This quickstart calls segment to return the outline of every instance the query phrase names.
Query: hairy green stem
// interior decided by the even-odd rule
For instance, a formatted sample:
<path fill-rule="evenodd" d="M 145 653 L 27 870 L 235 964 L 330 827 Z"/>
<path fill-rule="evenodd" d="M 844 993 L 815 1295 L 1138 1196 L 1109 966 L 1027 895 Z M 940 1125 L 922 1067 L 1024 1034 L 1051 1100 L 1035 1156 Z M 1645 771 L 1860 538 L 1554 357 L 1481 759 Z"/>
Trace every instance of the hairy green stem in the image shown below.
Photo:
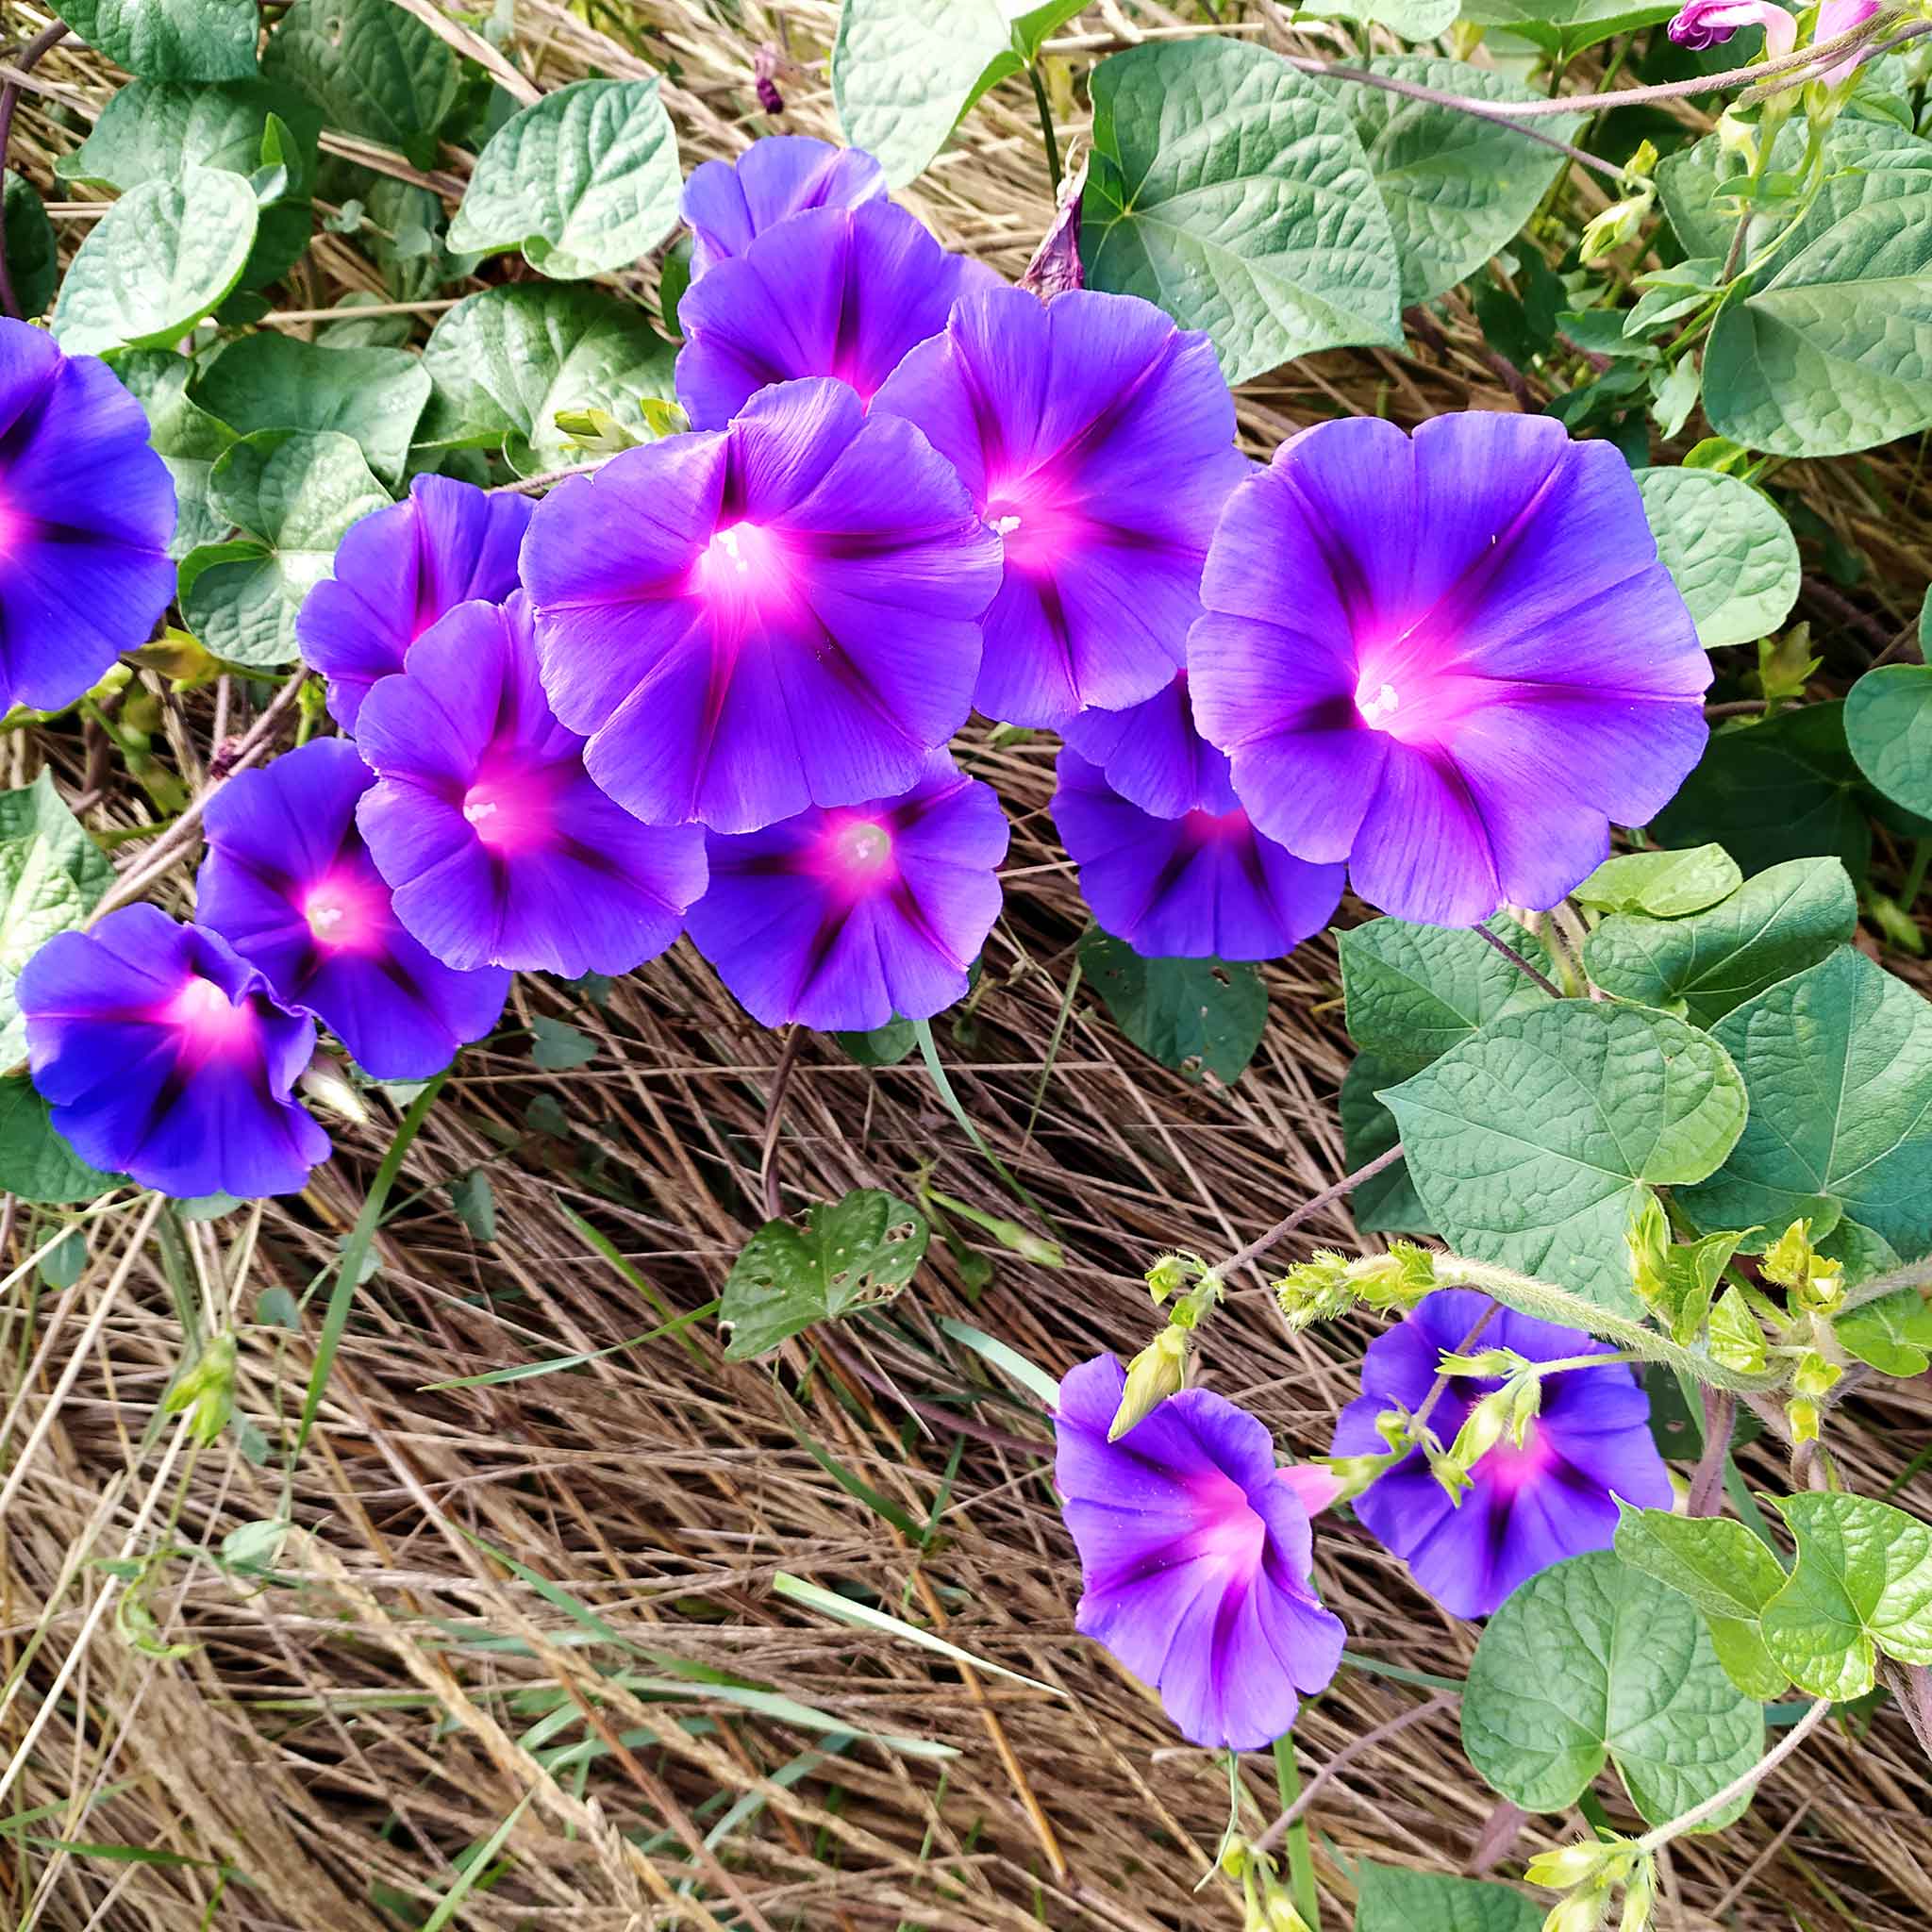
<path fill-rule="evenodd" d="M 1613 1312 L 1568 1290 L 1501 1266 L 1453 1254 L 1435 1257 L 1435 1278 L 1443 1286 L 1464 1285 L 1488 1293 L 1498 1302 L 1537 1318 L 1593 1333 L 1617 1344 L 1637 1360 L 1661 1364 L 1690 1374 L 1702 1384 L 1740 1393 L 1763 1393 L 1781 1387 L 1785 1379 L 1784 1370 L 1737 1371 L 1676 1343 L 1637 1321 Z"/>
<path fill-rule="evenodd" d="M 1831 1699 L 1820 1699 L 1759 1761 L 1698 1806 L 1637 1840 L 1634 1849 L 1639 1853 L 1649 1855 L 1722 1813 L 1729 1805 L 1754 1790 L 1780 1762 L 1792 1754 L 1829 1714 L 1833 1707 Z"/>

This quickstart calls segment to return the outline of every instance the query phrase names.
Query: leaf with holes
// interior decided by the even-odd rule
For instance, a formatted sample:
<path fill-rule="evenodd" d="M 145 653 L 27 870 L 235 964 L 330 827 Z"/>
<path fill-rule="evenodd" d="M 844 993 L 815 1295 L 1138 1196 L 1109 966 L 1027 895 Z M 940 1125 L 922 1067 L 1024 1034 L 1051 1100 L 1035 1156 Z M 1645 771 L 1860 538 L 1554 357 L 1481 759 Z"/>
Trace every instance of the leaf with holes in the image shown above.
<path fill-rule="evenodd" d="M 1695 915 L 1667 919 L 1614 912 L 1591 934 L 1585 945 L 1585 966 L 1597 985 L 1625 1000 L 1683 1012 L 1693 1024 L 1708 1027 L 1767 988 L 1823 960 L 1857 931 L 1857 895 L 1842 865 L 1834 858 L 1793 859 L 1757 874 L 1724 901 Z"/>
<path fill-rule="evenodd" d="M 501 448 L 516 472 L 530 475 L 584 461 L 589 454 L 556 426 L 558 412 L 593 407 L 607 410 L 645 441 L 652 435 L 641 405 L 643 398 L 674 399 L 673 351 L 637 309 L 589 288 L 563 283 L 493 288 L 464 298 L 437 323 L 421 359 L 434 385 L 418 434 L 425 446 Z"/>
<path fill-rule="evenodd" d="M 1800 588 L 1800 559 L 1796 541 L 1783 515 L 1767 496 L 1737 476 L 1708 469 L 1650 468 L 1635 472 L 1659 555 L 1690 609 L 1701 641 L 1707 649 L 1751 642 L 1774 631 L 1788 618 Z"/>
<path fill-rule="evenodd" d="M 837 1201 L 811 1206 L 804 1231 L 782 1220 L 766 1223 L 743 1246 L 725 1281 L 720 1313 L 721 1325 L 729 1331 L 726 1357 L 737 1361 L 761 1356 L 817 1323 L 893 1299 L 911 1279 L 925 1253 L 929 1225 L 917 1210 L 882 1191 L 860 1189 Z"/>
<path fill-rule="evenodd" d="M 43 770 L 30 786 L 0 793 L 0 1069 L 16 1064 L 26 1053 L 25 1028 L 14 997 L 18 975 L 46 939 L 82 925 L 113 879 L 113 868 L 60 798 L 49 773 Z"/>
<path fill-rule="evenodd" d="M 417 423 L 429 398 L 432 383 L 418 357 L 392 348 L 327 348 L 272 331 L 242 338 L 224 346 L 194 381 L 194 400 L 211 416 L 242 434 L 269 430 L 341 433 L 357 443 L 371 470 L 391 488 L 400 485 Z"/>
<path fill-rule="evenodd" d="M 97 353 L 120 347 L 170 347 L 229 295 L 243 272 L 254 242 L 259 208 L 247 178 L 224 170 L 191 166 L 175 176 L 153 179 L 123 195 L 92 227 L 70 265 L 52 316 L 52 332 L 69 353 Z"/>
<path fill-rule="evenodd" d="M 571 279 L 615 272 L 650 251 L 677 225 L 682 187 L 675 136 L 654 77 L 641 81 L 584 80 L 559 89 L 513 115 L 491 139 L 477 160 L 469 186 L 449 229 L 448 246 L 462 254 L 482 254 L 518 247 L 531 265 L 552 279 Z"/>
<path fill-rule="evenodd" d="M 1702 1617 L 1690 1599 L 1605 1550 L 1568 1558 L 1528 1579 L 1495 1614 L 1476 1645 L 1462 1705 L 1462 1740 L 1472 1764 L 1497 1791 L 1527 1811 L 1558 1811 L 1574 1803 L 1610 1762 L 1646 1822 L 1660 1824 L 1712 1797 L 1758 1760 L 1764 1731 L 1760 1705 L 1739 1690 L 1718 1662 Z M 1749 1802 L 1748 1795 L 1712 1820 L 1710 1829 L 1736 1817 Z"/>
<path fill-rule="evenodd" d="M 1776 1233 L 1826 1199 L 1842 1210 L 1834 1243 L 1859 1228 L 1876 1236 L 1905 1261 L 1919 1259 L 1932 1244 L 1932 1006 L 1856 949 L 1840 945 L 1826 960 L 1777 984 L 1733 1010 L 1715 1025 L 1712 1036 L 1731 1054 L 1750 1098 L 1750 1119 L 1721 1169 L 1703 1184 L 1678 1192 L 1678 1206 L 1706 1229 L 1758 1224 Z"/>
<path fill-rule="evenodd" d="M 1932 1666 L 1932 1527 L 1885 1503 L 1848 1494 L 1823 1492 L 1795 1496 L 1776 1503 L 1797 1541 L 1797 1564 L 1780 1593 L 1765 1609 L 1760 1624 L 1770 1653 L 1795 1683 L 1814 1696 L 1844 1703 L 1873 1690 L 1878 1653 L 1910 1664 Z"/>
<path fill-rule="evenodd" d="M 181 563 L 180 605 L 189 626 L 213 655 L 232 662 L 273 667 L 297 658 L 294 618 L 308 591 L 327 574 L 341 538 L 358 518 L 391 503 L 348 436 L 279 431 L 260 431 L 237 441 L 212 468 L 211 492 L 215 512 L 248 534 L 244 539 L 194 551 Z"/>
<path fill-rule="evenodd" d="M 1227 39 L 1206 37 L 1148 43 L 1105 59 L 1092 71 L 1093 147 L 1082 205 L 1081 252 L 1089 288 L 1142 296 L 1212 339 L 1228 381 L 1240 382 L 1316 349 L 1346 343 L 1399 345 L 1402 269 L 1359 137 L 1327 84 L 1300 75 L 1270 52 Z"/>
<path fill-rule="evenodd" d="M 1375 185 L 1387 210 L 1401 268 L 1401 302 L 1406 306 L 1439 296 L 1467 278 L 1521 232 L 1564 161 L 1561 154 L 1520 129 L 1371 86 L 1334 83 L 1361 140 Z M 1491 69 L 1451 59 L 1405 55 L 1368 61 L 1369 71 L 1461 97 L 1521 102 L 1541 98 L 1519 82 Z M 1536 123 L 1539 130 L 1567 141 L 1582 125 L 1584 116 L 1558 116 Z M 1354 7 L 1335 6 L 1315 11 L 1355 12 Z M 1433 38 L 1437 28 L 1408 38 Z"/>
<path fill-rule="evenodd" d="M 58 0 L 57 10 L 84 42 L 136 75 L 150 79 L 202 82 L 224 81 L 254 75 L 257 67 L 257 42 L 260 21 L 255 0 Z"/>
<path fill-rule="evenodd" d="M 1624 1233 L 1647 1187 L 1699 1181 L 1719 1168 L 1745 1125 L 1745 1094 L 1739 1073 L 1716 1040 L 1659 1012 L 1579 1000 L 1549 1001 L 1493 1020 L 1421 1073 L 1380 1095 L 1396 1118 L 1418 1195 L 1443 1238 L 1459 1252 L 1558 1282 L 1613 1312 L 1637 1318 L 1642 1311 L 1629 1286 Z"/>
<path fill-rule="evenodd" d="M 1229 1084 L 1248 1066 L 1266 1025 L 1267 991 L 1258 970 L 1251 964 L 1212 958 L 1147 958 L 1124 942 L 1095 928 L 1083 939 L 1078 952 L 1082 970 L 1128 1040 L 1159 1063 L 1199 1080 L 1204 1071 Z"/>

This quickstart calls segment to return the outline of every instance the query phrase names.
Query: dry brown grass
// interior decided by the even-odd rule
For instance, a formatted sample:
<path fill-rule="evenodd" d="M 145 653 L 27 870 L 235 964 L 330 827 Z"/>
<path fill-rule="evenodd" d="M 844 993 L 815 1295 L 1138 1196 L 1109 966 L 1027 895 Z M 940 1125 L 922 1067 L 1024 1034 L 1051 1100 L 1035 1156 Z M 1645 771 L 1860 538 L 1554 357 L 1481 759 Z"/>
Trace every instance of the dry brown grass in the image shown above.
<path fill-rule="evenodd" d="M 774 1105 L 785 1040 L 748 1024 L 687 946 L 617 986 L 601 1008 L 536 979 L 518 983 L 516 1013 L 568 1018 L 599 1046 L 581 1071 L 545 1074 L 522 1047 L 468 1054 L 413 1151 L 309 1444 L 291 1478 L 227 1436 L 196 1457 L 158 1403 L 183 1356 L 181 1303 L 241 1336 L 240 1413 L 280 1443 L 309 1374 L 320 1302 L 289 1332 L 269 1292 L 306 1296 L 336 1257 L 394 1123 L 347 1134 L 306 1196 L 182 1231 L 172 1259 L 146 1208 L 126 1198 L 93 1219 L 88 1272 L 61 1293 L 16 1278 L 0 1300 L 8 1502 L 0 1537 L 0 1746 L 35 1732 L 0 1814 L 43 1813 L 0 1835 L 0 1894 L 8 1924 L 75 1932 L 366 1932 L 426 1919 L 468 1852 L 514 1821 L 452 1924 L 479 1928 L 1096 1927 L 1126 1932 L 1240 1922 L 1207 1873 L 1228 1804 L 1220 1764 L 1180 1744 L 1148 1695 L 1072 1630 L 1077 1574 L 1050 1494 L 1039 1407 L 940 1329 L 950 1315 L 1002 1337 L 1050 1372 L 1145 1339 L 1144 1264 L 1164 1244 L 1224 1254 L 1342 1172 L 1334 1094 L 1346 1061 L 1332 946 L 1317 942 L 1270 972 L 1272 1025 L 1253 1070 L 1229 1091 L 1152 1066 L 1079 994 L 1048 1076 L 1082 916 L 1045 815 L 1052 748 L 972 733 L 962 750 L 1008 800 L 1016 828 L 1008 903 L 969 1021 L 936 1029 L 959 1099 L 1066 1243 L 1058 1272 L 976 1241 L 994 1272 L 975 1299 L 942 1249 L 888 1314 L 765 1367 L 725 1365 L 708 1322 L 637 1347 L 624 1341 L 710 1300 L 772 1188 L 788 1211 L 863 1184 L 907 1191 L 925 1164 L 941 1190 L 997 1214 L 1022 1212 L 950 1117 L 920 1062 L 871 1072 L 806 1036 Z M 1932 1910 L 1924 1759 L 1888 1709 L 1849 1734 L 1827 1729 L 1730 1833 L 1674 1853 L 1663 1925 L 1918 1931 Z M 543 82 L 673 61 L 687 158 L 729 151 L 756 129 L 751 50 L 783 37 L 788 128 L 830 131 L 821 68 L 835 8 L 657 3 L 593 11 L 624 45 L 545 0 L 522 0 L 515 58 Z M 1345 1765 L 1310 1813 L 1329 1932 L 1346 1920 L 1357 1858 L 1466 1870 L 1494 1803 L 1462 1764 L 1451 1709 Z M 1848 667 L 1887 642 L 1924 571 L 1931 510 L 1910 452 L 1811 470 L 1807 497 L 1874 565 L 1852 603 L 1818 585 L 1807 608 Z M 1245 393 L 1242 423 L 1258 450 L 1324 413 L 1515 405 L 1459 308 L 1432 346 L 1316 357 Z M 946 238 L 1015 273 L 1051 214 L 1027 94 L 993 94 L 914 198 Z M 1300 1455 L 1318 1450 L 1351 1385 L 1361 1330 L 1285 1337 L 1255 1275 L 1212 1326 L 1205 1372 Z M 1432 1609 L 1365 1534 L 1336 1523 L 1319 1539 L 1320 1583 L 1362 1653 L 1415 1671 L 1460 1674 L 1475 1632 Z M 773 1594 L 779 1571 L 852 1593 L 1053 1689 L 1045 1692 L 801 1610 Z M 15 137 L 39 180 L 107 85 L 93 58 L 69 49 L 43 63 Z M 140 823 L 145 810 L 82 736 L 11 736 L 12 784 L 47 760 L 99 830 Z M 1889 1384 L 1845 1432 L 1847 1479 L 1878 1491 L 1925 1441 L 1932 1391 Z M 1305 1774 L 1428 1693 L 1347 1670 L 1295 1733 Z M 798 1700 L 853 1728 L 950 1746 L 945 1765 L 749 1712 L 690 1674 L 700 1668 Z M 239 1525 L 284 1516 L 293 1524 L 261 1586 L 209 1560 Z M 374 275 L 346 244 L 325 241 L 285 307 L 317 307 Z M 1102 0 L 1066 40 L 1084 58 L 1174 16 Z M 496 1240 L 479 1245 L 450 1208 L 444 1182 L 481 1167 L 495 1191 Z M 204 697 L 168 711 L 175 762 L 199 784 L 213 723 Z M 605 1348 L 581 1369 L 497 1386 L 436 1389 L 449 1379 Z M 846 1489 L 807 1442 L 931 1531 L 921 1551 Z M 1242 1765 L 1249 1826 L 1280 1808 L 1267 1758 Z M 14 1274 L 54 1224 L 21 1210 L 0 1236 Z M 1533 1821 L 1516 1852 L 1574 1834 L 1576 1818 Z M 1307 1237 L 1350 1244 L 1350 1223 L 1330 1212 Z M 130 1591 L 154 1620 L 146 1646 L 125 1612 Z M 579 1216 L 617 1245 L 623 1269 L 585 1239 Z M 125 1863 L 98 1847 L 134 1847 L 176 1862 Z M 187 908 L 185 866 L 163 895 Z"/>

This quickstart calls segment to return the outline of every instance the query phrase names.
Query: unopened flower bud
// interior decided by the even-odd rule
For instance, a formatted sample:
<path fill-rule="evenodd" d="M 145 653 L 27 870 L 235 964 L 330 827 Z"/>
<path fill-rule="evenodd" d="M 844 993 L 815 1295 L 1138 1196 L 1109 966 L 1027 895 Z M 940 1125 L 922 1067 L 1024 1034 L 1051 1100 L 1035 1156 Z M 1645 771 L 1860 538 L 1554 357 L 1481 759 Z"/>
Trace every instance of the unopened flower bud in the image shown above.
<path fill-rule="evenodd" d="M 1542 1932 L 1597 1932 L 1609 1901 L 1609 1889 L 1601 1885 L 1591 1885 L 1573 1892 L 1559 1903 L 1544 1919 Z"/>
<path fill-rule="evenodd" d="M 1524 1447 L 1529 1429 L 1541 1412 L 1541 1379 L 1532 1374 L 1515 1378 L 1505 1391 L 1508 1400 L 1507 1434 L 1512 1444 L 1519 1449 Z"/>
<path fill-rule="evenodd" d="M 1593 1840 L 1576 1842 L 1536 1855 L 1526 1865 L 1524 1875 L 1528 1883 L 1550 1890 L 1567 1890 L 1600 1874 L 1617 1851 L 1617 1846 Z"/>
<path fill-rule="evenodd" d="M 1285 1890 L 1276 1888 L 1269 1893 L 1265 1923 L 1268 1932 L 1309 1932 L 1309 1928 Z"/>
<path fill-rule="evenodd" d="M 1182 1387 L 1188 1353 L 1188 1337 L 1184 1330 L 1169 1325 L 1134 1358 L 1127 1371 L 1121 1403 L 1108 1431 L 1108 1441 L 1116 1441 Z"/>
<path fill-rule="evenodd" d="M 1843 1264 L 1819 1255 L 1810 1241 L 1810 1221 L 1802 1219 L 1793 1222 L 1762 1256 L 1759 1268 L 1765 1278 L 1790 1291 L 1794 1307 L 1799 1312 L 1828 1316 L 1835 1313 L 1844 1299 Z"/>
<path fill-rule="evenodd" d="M 1329 1503 L 1352 1501 L 1390 1470 L 1401 1455 L 1379 1456 L 1364 1454 L 1356 1456 L 1321 1458 L 1321 1467 L 1333 1480 L 1335 1488 Z"/>
<path fill-rule="evenodd" d="M 1245 1840 L 1237 1835 L 1229 1837 L 1222 1848 L 1219 1861 L 1222 1872 L 1230 1879 L 1241 1880 L 1249 1867 L 1249 1847 Z"/>
<path fill-rule="evenodd" d="M 1470 1410 L 1446 1457 L 1447 1469 L 1456 1473 L 1453 1477 L 1438 1465 L 1435 1472 L 1453 1500 L 1457 1500 L 1476 1464 L 1500 1441 L 1510 1427 L 1517 1385 L 1512 1384 L 1485 1397 Z"/>
<path fill-rule="evenodd" d="M 358 1124 L 367 1124 L 372 1117 L 360 1095 L 350 1082 L 345 1068 L 331 1056 L 318 1050 L 301 1076 L 299 1084 L 304 1093 L 317 1106 Z"/>
<path fill-rule="evenodd" d="M 1634 1291 L 1651 1309 L 1667 1311 L 1672 1302 L 1669 1286 L 1669 1253 L 1672 1241 L 1665 1211 L 1655 1193 L 1645 1189 L 1641 1204 L 1632 1215 L 1624 1234 Z"/>
<path fill-rule="evenodd" d="M 1161 1255 L 1147 1271 L 1145 1277 L 1154 1302 L 1159 1306 L 1186 1288 L 1192 1274 L 1199 1273 L 1201 1264 L 1192 1257 L 1174 1253 Z"/>
<path fill-rule="evenodd" d="M 1511 1349 L 1496 1348 L 1467 1355 L 1443 1350 L 1439 1357 L 1438 1373 L 1445 1376 L 1491 1379 L 1515 1374 L 1526 1366 L 1524 1358 Z"/>
<path fill-rule="evenodd" d="M 1585 225 L 1578 257 L 1586 264 L 1593 262 L 1636 239 L 1655 202 L 1655 187 L 1646 184 L 1641 192 L 1611 205 Z"/>
<path fill-rule="evenodd" d="M 1822 1420 L 1820 1406 L 1814 1398 L 1800 1396 L 1788 1401 L 1787 1415 L 1794 1443 L 1814 1442 L 1820 1440 Z"/>
<path fill-rule="evenodd" d="M 1819 1397 L 1829 1391 L 1841 1377 L 1844 1372 L 1841 1366 L 1827 1359 L 1816 1350 L 1810 1350 L 1801 1357 L 1792 1377 L 1792 1388 L 1801 1396 Z"/>
<path fill-rule="evenodd" d="M 1730 108 L 1720 118 L 1715 130 L 1722 157 L 1740 162 L 1747 169 L 1756 168 L 1757 155 L 1757 131 L 1751 123 L 1742 119 Z"/>
<path fill-rule="evenodd" d="M 1320 1322 L 1337 1318 L 1352 1307 L 1354 1298 L 1346 1281 L 1347 1260 L 1332 1250 L 1319 1250 L 1308 1261 L 1299 1264 L 1273 1285 L 1277 1300 L 1291 1332 L 1297 1333 Z"/>
<path fill-rule="evenodd" d="M 1656 1892 L 1654 1861 L 1645 1856 L 1626 1885 L 1619 1924 L 1619 1932 L 1644 1932 L 1651 1921 Z"/>
<path fill-rule="evenodd" d="M 177 1377 L 166 1394 L 162 1407 L 167 1414 L 188 1413 L 190 1435 L 194 1442 L 203 1448 L 212 1443 L 226 1426 L 233 1410 L 237 1345 L 233 1334 L 224 1333 L 209 1339 L 195 1363 Z"/>

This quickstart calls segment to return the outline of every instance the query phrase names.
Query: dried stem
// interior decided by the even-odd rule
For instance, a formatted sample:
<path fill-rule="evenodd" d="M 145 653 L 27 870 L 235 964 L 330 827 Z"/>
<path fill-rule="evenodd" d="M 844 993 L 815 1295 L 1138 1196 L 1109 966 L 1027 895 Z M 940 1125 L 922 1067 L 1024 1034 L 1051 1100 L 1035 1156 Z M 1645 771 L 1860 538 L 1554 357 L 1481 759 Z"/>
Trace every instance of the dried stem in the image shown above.
<path fill-rule="evenodd" d="M 1455 1706 L 1457 1700 L 1453 1694 L 1438 1692 L 1423 1704 L 1370 1730 L 1341 1748 L 1312 1775 L 1298 1797 L 1252 1845 L 1255 1852 L 1267 1852 L 1305 1815 L 1328 1780 L 1350 1763 L 1401 1733 Z"/>

